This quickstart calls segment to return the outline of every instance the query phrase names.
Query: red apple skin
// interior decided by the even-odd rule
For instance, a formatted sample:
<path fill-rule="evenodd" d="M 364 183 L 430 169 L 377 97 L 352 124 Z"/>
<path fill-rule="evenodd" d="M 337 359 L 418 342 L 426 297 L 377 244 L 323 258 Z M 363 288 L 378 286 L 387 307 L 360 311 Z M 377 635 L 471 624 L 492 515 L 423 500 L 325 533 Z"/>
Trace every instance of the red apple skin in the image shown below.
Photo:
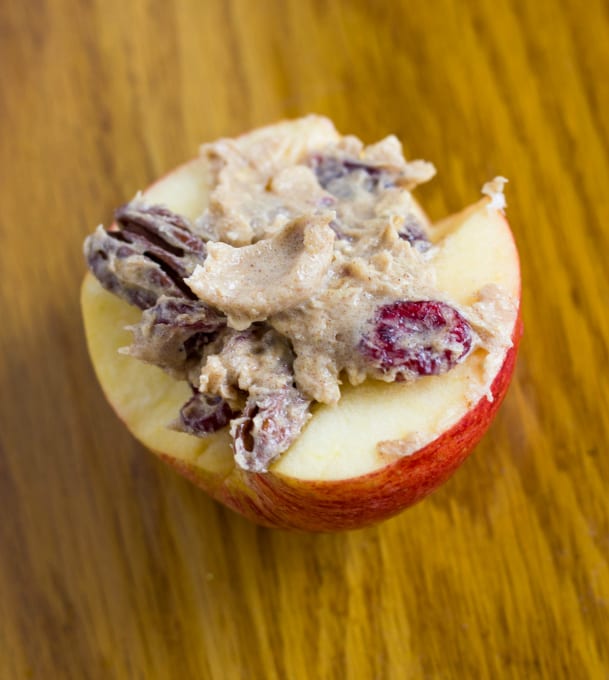
<path fill-rule="evenodd" d="M 514 370 L 522 329 L 521 315 L 519 310 L 512 338 L 513 343 L 491 387 L 494 399 L 490 402 L 485 396 L 458 422 L 439 437 L 414 454 L 402 457 L 375 472 L 351 479 L 325 482 L 301 481 L 270 472 L 265 474 L 248 472 L 235 467 L 228 477 L 220 480 L 193 465 L 180 461 L 165 453 L 157 455 L 185 477 L 223 504 L 259 525 L 274 528 L 322 532 L 356 529 L 374 524 L 393 516 L 422 499 L 445 482 L 465 460 L 488 429 L 505 396 Z"/>

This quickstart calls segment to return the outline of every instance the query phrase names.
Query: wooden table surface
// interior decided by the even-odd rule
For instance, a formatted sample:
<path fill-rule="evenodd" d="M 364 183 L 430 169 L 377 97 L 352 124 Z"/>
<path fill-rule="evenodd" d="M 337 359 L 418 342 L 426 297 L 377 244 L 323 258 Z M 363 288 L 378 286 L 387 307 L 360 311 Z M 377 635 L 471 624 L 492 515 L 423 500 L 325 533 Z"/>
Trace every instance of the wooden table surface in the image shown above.
<path fill-rule="evenodd" d="M 0 5 L 0 254 L 1 289 L 0 364 L 0 678 L 286 679 L 317 678 L 609 678 L 609 395 L 609 6 L 605 0 L 552 0 L 322 1 L 4 0 Z M 402 137 L 407 155 L 435 162 L 439 176 L 418 194 L 435 219 L 476 200 L 481 184 L 498 173 L 509 177 L 509 215 L 523 259 L 525 333 L 515 380 L 495 424 L 465 466 L 435 496 L 376 528 L 335 535 L 300 534 L 259 529 L 219 506 L 144 451 L 130 436 L 104 401 L 86 354 L 78 301 L 83 237 L 117 206 L 162 173 L 196 153 L 199 143 L 307 111 L 328 114 L 341 129 L 373 142 L 391 131 Z"/>

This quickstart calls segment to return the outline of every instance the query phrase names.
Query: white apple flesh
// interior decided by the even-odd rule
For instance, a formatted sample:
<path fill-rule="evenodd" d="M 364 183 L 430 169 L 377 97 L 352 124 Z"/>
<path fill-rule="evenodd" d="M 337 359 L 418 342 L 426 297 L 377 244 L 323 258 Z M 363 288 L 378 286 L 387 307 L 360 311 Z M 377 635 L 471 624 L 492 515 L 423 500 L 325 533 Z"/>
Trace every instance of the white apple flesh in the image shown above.
<path fill-rule="evenodd" d="M 118 349 L 129 345 L 132 337 L 125 327 L 138 321 L 141 312 L 103 289 L 90 273 L 83 282 L 81 300 L 88 346 L 96 374 L 110 404 L 139 441 L 220 502 L 265 526 L 316 531 L 330 531 L 357 528 L 381 521 L 412 505 L 443 483 L 467 457 L 488 428 L 506 392 L 512 375 L 521 331 L 520 308 L 520 271 L 517 251 L 507 221 L 486 199 L 430 228 L 437 251 L 432 260 L 438 288 L 446 292 L 455 303 L 466 306 L 475 302 L 480 289 L 490 284 L 498 285 L 516 302 L 510 320 L 512 344 L 495 357 L 496 370 L 489 380 L 485 350 L 476 350 L 447 374 L 422 378 L 412 383 L 368 382 L 358 387 L 344 386 L 337 406 L 317 406 L 299 439 L 264 473 L 246 472 L 235 465 L 228 429 L 202 439 L 167 429 L 191 394 L 187 384 L 175 381 L 159 369 L 118 353 Z M 204 160 L 198 159 L 176 169 L 145 192 L 146 202 L 162 204 L 190 218 L 198 216 L 206 205 L 210 177 Z"/>

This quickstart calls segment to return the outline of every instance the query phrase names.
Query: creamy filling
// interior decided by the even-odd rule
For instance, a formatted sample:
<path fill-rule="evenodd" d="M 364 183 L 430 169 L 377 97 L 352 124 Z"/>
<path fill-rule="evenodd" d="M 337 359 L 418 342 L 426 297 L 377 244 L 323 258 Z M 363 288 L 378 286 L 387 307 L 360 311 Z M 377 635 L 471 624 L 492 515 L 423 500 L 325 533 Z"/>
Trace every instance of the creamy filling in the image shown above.
<path fill-rule="evenodd" d="M 408 381 L 449 371 L 477 347 L 491 352 L 510 343 L 506 330 L 512 302 L 497 287 L 480 291 L 479 301 L 468 309 L 461 308 L 435 286 L 433 262 L 434 248 L 427 233 L 428 225 L 413 201 L 411 189 L 434 176 L 434 167 L 423 161 L 406 162 L 397 139 L 392 136 L 367 147 L 354 136 L 341 137 L 326 119 L 310 117 L 293 126 L 282 124 L 233 140 L 223 140 L 201 147 L 215 178 L 207 209 L 191 224 L 186 218 L 137 200 L 118 210 L 116 226 L 107 231 L 100 227 L 86 242 L 85 252 L 92 271 L 106 288 L 143 309 L 142 321 L 132 328 L 135 340 L 126 352 L 190 383 L 193 392 L 173 426 L 201 437 L 229 424 L 238 466 L 261 472 L 293 442 L 307 422 L 311 403 L 337 403 L 343 381 L 356 385 L 369 378 L 387 381 Z M 502 186 L 500 178 L 484 189 L 497 196 Z"/>

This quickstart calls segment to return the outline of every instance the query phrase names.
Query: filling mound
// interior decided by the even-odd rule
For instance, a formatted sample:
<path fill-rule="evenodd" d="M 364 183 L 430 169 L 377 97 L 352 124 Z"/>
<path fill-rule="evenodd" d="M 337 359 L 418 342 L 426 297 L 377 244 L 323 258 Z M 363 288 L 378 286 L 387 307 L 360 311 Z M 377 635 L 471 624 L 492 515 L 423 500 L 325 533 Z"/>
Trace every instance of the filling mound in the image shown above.
<path fill-rule="evenodd" d="M 447 373 L 476 348 L 509 343 L 476 309 L 461 309 L 434 285 L 433 261 L 435 248 L 430 241 L 427 222 L 412 199 L 411 189 L 434 176 L 434 166 L 422 161 L 405 162 L 399 141 L 392 136 L 367 147 L 356 137 L 339 135 L 327 119 L 309 116 L 298 125 L 281 124 L 232 140 L 222 139 L 201 149 L 211 171 L 212 186 L 207 209 L 194 221 L 138 197 L 116 211 L 114 224 L 107 230 L 100 226 L 84 243 L 89 268 L 105 288 L 143 311 L 140 322 L 132 327 L 133 343 L 122 351 L 189 383 L 193 393 L 169 426 L 200 438 L 230 426 L 236 463 L 245 470 L 263 472 L 299 436 L 315 403 L 336 404 L 343 380 L 356 385 L 369 378 L 391 382 Z M 308 140 L 297 139 L 304 124 Z"/>

